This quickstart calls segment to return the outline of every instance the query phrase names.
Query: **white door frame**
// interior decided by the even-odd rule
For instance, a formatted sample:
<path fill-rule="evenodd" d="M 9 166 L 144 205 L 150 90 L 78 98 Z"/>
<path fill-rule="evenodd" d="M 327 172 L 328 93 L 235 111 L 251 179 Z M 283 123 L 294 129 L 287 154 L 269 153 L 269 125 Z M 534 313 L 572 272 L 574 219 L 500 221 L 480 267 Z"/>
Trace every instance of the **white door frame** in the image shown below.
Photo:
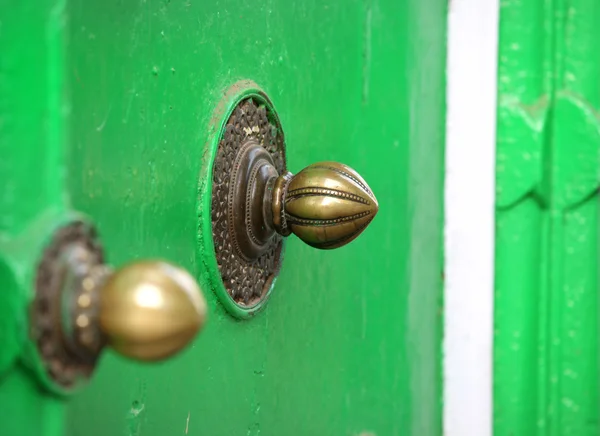
<path fill-rule="evenodd" d="M 446 157 L 445 180 L 445 280 L 444 364 L 443 427 L 445 436 L 488 436 L 492 434 L 493 319 L 494 285 L 494 229 L 497 75 L 499 0 L 453 0 L 449 2 L 448 29 Z"/>

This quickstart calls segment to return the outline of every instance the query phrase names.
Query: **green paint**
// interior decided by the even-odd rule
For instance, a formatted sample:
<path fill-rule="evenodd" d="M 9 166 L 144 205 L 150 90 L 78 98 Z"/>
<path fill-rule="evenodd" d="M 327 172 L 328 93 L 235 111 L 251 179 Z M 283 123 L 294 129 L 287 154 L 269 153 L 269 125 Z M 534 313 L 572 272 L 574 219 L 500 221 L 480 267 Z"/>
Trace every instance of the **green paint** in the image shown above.
<path fill-rule="evenodd" d="M 49 436 L 70 435 L 261 434 L 436 435 L 441 433 L 441 358 L 442 200 L 446 2 L 438 0 L 338 2 L 193 2 L 69 1 L 66 7 L 60 2 L 0 2 L 0 90 L 9 100 L 0 99 L 0 144 L 6 160 L 0 161 L 0 179 L 7 185 L 0 202 L 6 212 L 0 219 L 7 275 L 0 269 L 1 284 L 8 290 L 15 270 L 15 292 L 0 293 L 0 307 L 12 328 L 1 333 L 16 344 L 1 351 L 0 404 L 4 413 L 0 433 Z M 351 245 L 335 251 L 318 251 L 290 239 L 282 271 L 266 308 L 249 320 L 233 318 L 219 301 L 209 238 L 198 234 L 198 208 L 203 215 L 209 198 L 198 196 L 198 177 L 206 181 L 219 120 L 212 117 L 228 89 L 242 78 L 259 83 L 273 101 L 285 130 L 290 171 L 296 171 L 318 160 L 339 160 L 359 170 L 377 195 L 381 210 L 369 229 Z M 98 226 L 110 262 L 116 265 L 138 258 L 161 257 L 181 264 L 199 278 L 209 302 L 210 322 L 191 347 L 165 364 L 137 365 L 106 351 L 90 384 L 72 395 L 63 421 L 63 402 L 42 390 L 42 377 L 16 360 L 36 369 L 35 356 L 26 351 L 26 316 L 36 258 L 55 225 L 68 216 L 68 207 L 86 213 Z M 30 241 L 16 258 L 10 248 L 17 241 Z"/>
<path fill-rule="evenodd" d="M 0 425 L 1 434 L 8 436 L 16 435 L 59 436 L 64 434 L 64 406 L 63 401 L 55 397 L 44 394 L 36 383 L 35 376 L 20 365 L 16 365 L 8 375 L 2 379 L 0 387 L 0 401 L 3 419 Z"/>
<path fill-rule="evenodd" d="M 8 246 L 16 239 L 27 239 L 28 227 L 49 209 L 60 210 L 63 206 L 60 147 L 64 123 L 61 108 L 57 106 L 57 96 L 62 90 L 59 68 L 63 64 L 56 39 L 60 34 L 59 19 L 55 14 L 60 14 L 61 6 L 49 1 L 34 5 L 32 1 L 14 5 L 9 2 L 0 2 L 0 127 L 0 178 L 4 184 L 0 198 L 0 245 Z M 0 351 L 0 375 L 12 366 L 20 353 L 26 338 L 26 306 L 30 289 L 23 289 L 21 280 L 25 280 L 26 270 L 31 269 L 32 257 L 17 259 L 14 251 L 1 250 L 0 255 L 4 291 L 0 293 L 0 333 L 3 345 Z M 28 249 L 22 246 L 21 252 Z"/>
<path fill-rule="evenodd" d="M 598 188 L 600 181 L 600 125 L 597 114 L 600 107 L 600 65 L 594 61 L 600 54 L 597 43 L 600 6 L 592 0 L 549 2 L 503 2 L 501 12 L 499 88 L 497 227 L 495 342 L 494 431 L 498 435 L 597 435 L 599 430 L 598 326 L 599 256 L 598 211 L 600 207 Z"/>
<path fill-rule="evenodd" d="M 0 1 L 0 156 L 0 179 L 2 183 L 0 226 L 0 322 L 0 403 L 3 417 L 0 426 L 0 433 L 8 435 L 32 435 L 57 436 L 64 433 L 64 403 L 43 390 L 44 377 L 34 348 L 28 340 L 29 304 L 32 297 L 32 283 L 40 252 L 57 224 L 67 217 L 67 197 L 65 193 L 65 177 L 64 145 L 68 136 L 68 108 L 65 98 L 65 1 L 44 0 L 19 2 Z"/>

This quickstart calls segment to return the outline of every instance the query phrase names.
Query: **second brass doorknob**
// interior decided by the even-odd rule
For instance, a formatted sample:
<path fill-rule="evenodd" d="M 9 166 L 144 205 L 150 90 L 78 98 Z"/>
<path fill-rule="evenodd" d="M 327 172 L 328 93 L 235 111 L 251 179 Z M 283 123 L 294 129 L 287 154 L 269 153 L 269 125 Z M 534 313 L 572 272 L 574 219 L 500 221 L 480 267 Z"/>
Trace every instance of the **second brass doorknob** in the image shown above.
<path fill-rule="evenodd" d="M 123 356 L 144 361 L 152 361 L 164 359 L 176 353 L 187 345 L 203 325 L 206 317 L 206 303 L 196 282 L 185 270 L 164 261 L 142 261 L 132 263 L 110 274 L 97 291 L 99 308 L 97 322 L 98 333 L 106 337 L 106 344 Z M 85 294 L 84 290 L 78 300 Z"/>
<path fill-rule="evenodd" d="M 57 230 L 38 267 L 36 282 L 36 293 L 32 315 L 32 331 L 46 370 L 52 381 L 63 388 L 72 388 L 81 380 L 90 376 L 102 351 L 107 347 L 126 357 L 140 361 L 157 361 L 170 357 L 187 346 L 205 323 L 207 310 L 206 301 L 195 279 L 184 269 L 162 260 L 143 260 L 130 263 L 115 270 L 104 262 L 102 248 L 92 226 L 81 221 L 74 221 Z"/>

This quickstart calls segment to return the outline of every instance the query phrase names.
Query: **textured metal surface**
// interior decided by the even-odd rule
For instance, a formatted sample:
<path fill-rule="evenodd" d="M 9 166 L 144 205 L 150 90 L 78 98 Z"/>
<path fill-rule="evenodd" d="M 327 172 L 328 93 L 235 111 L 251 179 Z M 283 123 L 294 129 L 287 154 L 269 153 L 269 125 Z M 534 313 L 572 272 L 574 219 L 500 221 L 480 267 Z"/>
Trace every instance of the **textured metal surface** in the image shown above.
<path fill-rule="evenodd" d="M 236 174 L 239 169 L 238 154 L 244 144 L 253 139 L 271 155 L 275 167 L 280 174 L 285 171 L 285 161 L 284 138 L 281 127 L 275 123 L 275 117 L 267 112 L 267 108 L 256 103 L 252 98 L 245 99 L 235 108 L 226 125 L 218 149 L 213 171 L 212 225 L 215 251 L 219 268 L 223 282 L 231 298 L 239 305 L 249 307 L 258 304 L 266 294 L 281 265 L 282 238 L 274 234 L 263 254 L 252 260 L 247 260 L 236 246 L 233 227 L 234 203 L 235 199 L 230 193 L 232 183 L 236 178 Z"/>
<path fill-rule="evenodd" d="M 72 295 L 65 296 L 72 303 L 63 305 L 63 310 L 66 308 L 70 312 L 61 316 L 69 320 L 72 331 L 70 335 L 77 351 L 87 354 L 93 361 L 105 345 L 105 339 L 101 332 L 98 321 L 100 309 L 100 293 L 106 280 L 111 273 L 110 268 L 103 264 L 97 264 L 80 272 L 84 273 L 79 278 L 79 283 L 73 284 Z"/>
<path fill-rule="evenodd" d="M 256 259 L 272 248 L 272 240 L 275 235 L 271 216 L 272 188 L 278 174 L 269 152 L 254 140 L 250 139 L 243 143 L 235 158 L 229 189 L 227 218 L 230 237 L 236 253 L 248 261 Z"/>
<path fill-rule="evenodd" d="M 58 385 L 68 388 L 75 386 L 80 379 L 88 378 L 93 371 L 97 355 L 93 353 L 82 355 L 77 347 L 69 343 L 72 332 L 64 331 L 70 323 L 63 320 L 65 304 L 71 292 L 81 288 L 81 279 L 89 275 L 91 271 L 103 263 L 103 251 L 97 239 L 95 229 L 83 222 L 73 222 L 57 230 L 52 241 L 46 249 L 39 264 L 35 283 L 36 293 L 31 312 L 31 334 L 36 343 L 49 375 Z M 84 340 L 88 335 L 86 327 L 89 325 L 80 323 L 79 328 L 75 336 Z M 91 342 L 97 342 L 92 337 Z"/>

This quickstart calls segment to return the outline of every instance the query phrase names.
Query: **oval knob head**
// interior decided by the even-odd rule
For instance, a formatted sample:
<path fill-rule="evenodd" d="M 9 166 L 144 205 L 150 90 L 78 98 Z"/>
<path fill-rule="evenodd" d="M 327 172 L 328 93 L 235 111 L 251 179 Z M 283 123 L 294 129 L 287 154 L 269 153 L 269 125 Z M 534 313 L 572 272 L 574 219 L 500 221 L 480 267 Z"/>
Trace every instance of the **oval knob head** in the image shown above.
<path fill-rule="evenodd" d="M 109 277 L 101 292 L 99 320 L 101 330 L 107 339 L 108 345 L 124 356 L 145 361 L 156 361 L 170 356 L 182 349 L 189 343 L 204 324 L 206 317 L 206 303 L 199 287 L 193 277 L 183 269 L 162 261 L 143 261 L 130 264 L 118 270 Z"/>
<path fill-rule="evenodd" d="M 293 177 L 289 183 L 283 201 L 284 216 L 289 229 L 307 244 L 319 249 L 331 249 L 340 247 L 350 242 L 361 234 L 378 212 L 378 203 L 370 188 L 360 175 L 350 167 L 336 162 L 318 162 L 307 167 Z"/>

